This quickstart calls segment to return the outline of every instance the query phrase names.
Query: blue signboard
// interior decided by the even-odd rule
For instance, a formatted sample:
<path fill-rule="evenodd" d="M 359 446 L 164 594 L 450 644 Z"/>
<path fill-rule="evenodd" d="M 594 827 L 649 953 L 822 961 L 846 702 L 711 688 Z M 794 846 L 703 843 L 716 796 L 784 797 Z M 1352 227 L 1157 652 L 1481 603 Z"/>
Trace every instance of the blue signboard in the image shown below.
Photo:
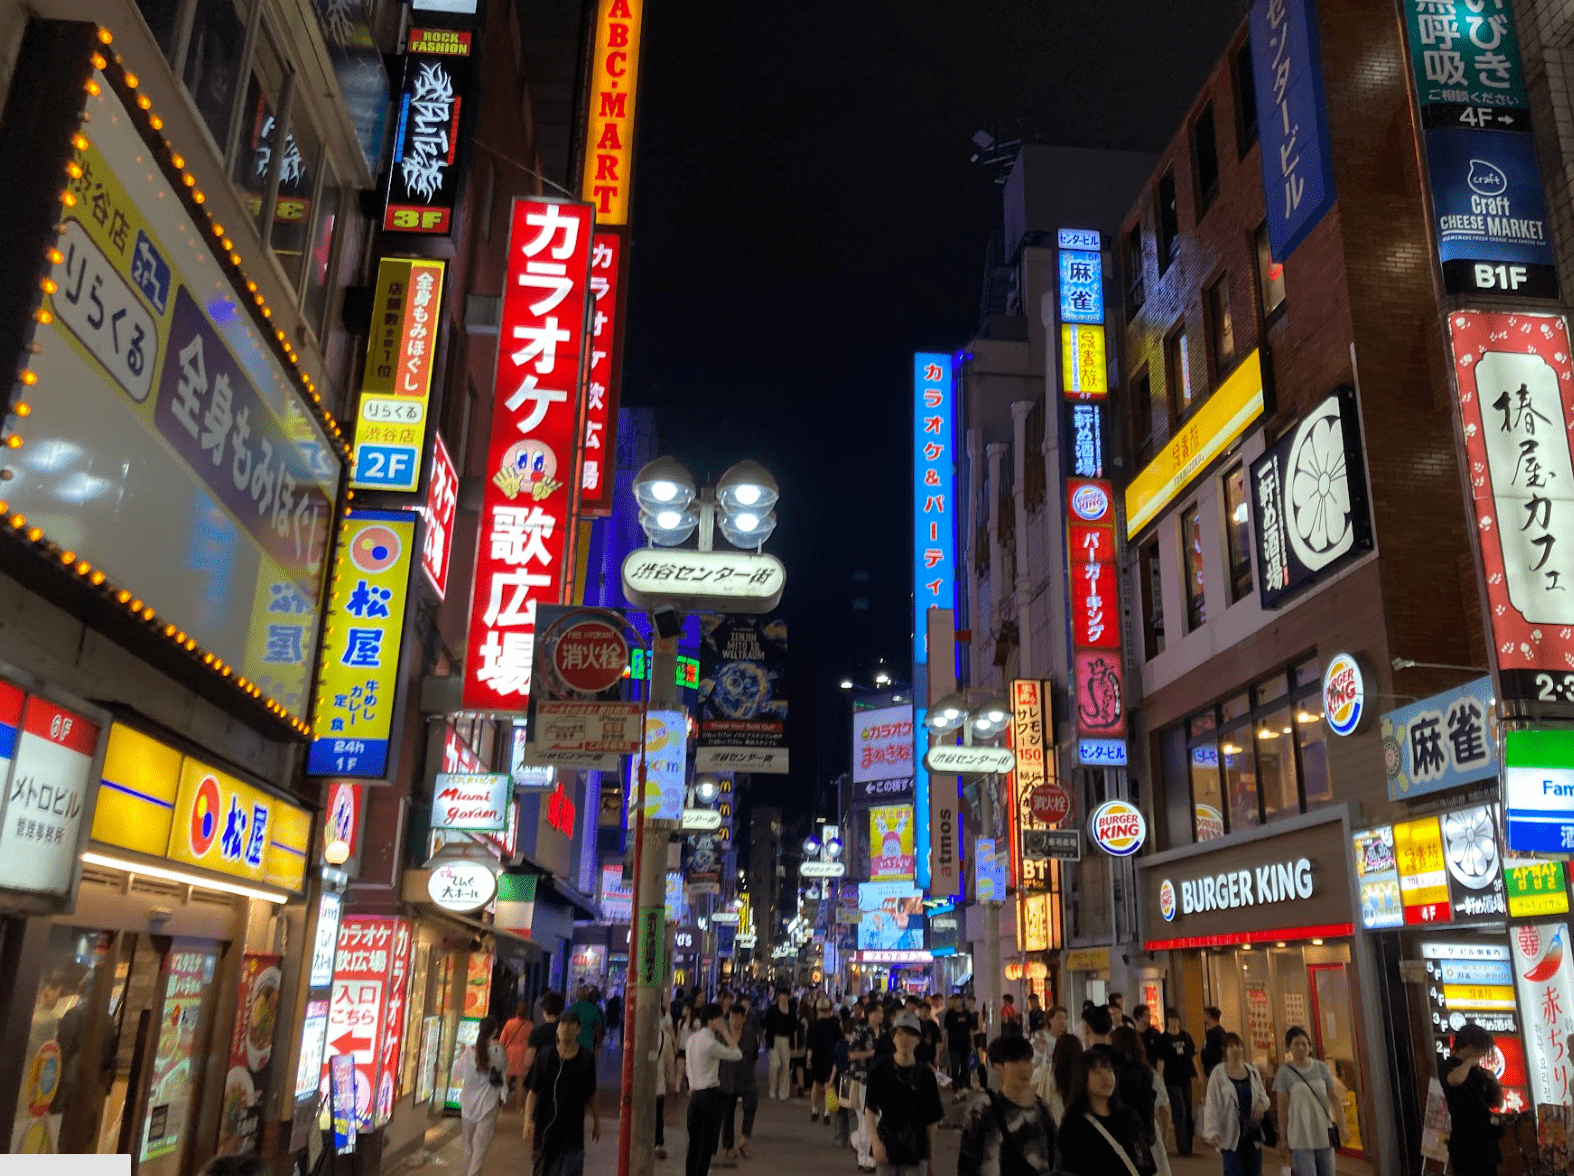
<path fill-rule="evenodd" d="M 1062 249 L 1059 253 L 1059 287 L 1060 321 L 1067 323 L 1099 324 L 1104 322 L 1104 312 L 1102 290 L 1102 257 L 1100 252 L 1077 249 Z"/>
<path fill-rule="evenodd" d="M 938 353 L 917 353 L 914 362 L 915 405 L 914 410 L 914 661 L 915 667 L 927 665 L 927 615 L 930 609 L 954 609 L 956 599 L 956 549 L 955 540 L 956 494 L 954 438 L 954 394 L 951 356 Z"/>
<path fill-rule="evenodd" d="M 1448 293 L 1490 292 L 1556 298 L 1558 288 L 1541 179 L 1530 134 L 1465 127 L 1439 127 L 1425 130 L 1428 168 L 1433 196 L 1437 242 Z"/>
<path fill-rule="evenodd" d="M 1499 766 L 1496 725 L 1493 715 L 1493 690 L 1490 677 L 1484 676 L 1455 689 L 1382 714 L 1381 731 L 1390 800 L 1405 800 L 1496 777 Z"/>
<path fill-rule="evenodd" d="M 1250 45 L 1260 137 L 1260 153 L 1266 203 L 1268 238 L 1273 259 L 1282 263 L 1319 222 L 1336 200 L 1321 73 L 1315 9 L 1312 0 L 1255 0 L 1250 16 Z"/>

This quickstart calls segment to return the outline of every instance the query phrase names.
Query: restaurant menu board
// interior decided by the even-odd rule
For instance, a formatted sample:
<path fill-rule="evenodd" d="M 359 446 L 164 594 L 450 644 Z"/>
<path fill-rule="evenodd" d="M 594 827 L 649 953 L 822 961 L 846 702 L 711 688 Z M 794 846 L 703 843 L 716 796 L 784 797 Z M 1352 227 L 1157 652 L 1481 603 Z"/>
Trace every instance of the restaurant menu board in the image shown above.
<path fill-rule="evenodd" d="M 249 1155 L 258 1153 L 262 1106 L 267 1095 L 282 979 L 279 956 L 248 953 L 243 958 L 239 989 L 240 998 L 232 1032 L 220 1119 L 217 1155 Z"/>
<path fill-rule="evenodd" d="M 1426 966 L 1428 998 L 1435 1055 L 1440 1059 L 1450 1052 L 1454 1034 L 1468 1022 L 1478 1024 L 1494 1035 L 1496 1049 L 1482 1063 L 1504 1087 L 1503 1111 L 1523 1110 L 1530 1105 L 1525 1055 L 1516 1009 L 1513 968 L 1507 944 L 1484 941 L 1422 943 L 1421 953 Z"/>
<path fill-rule="evenodd" d="M 168 958 L 164 1001 L 161 1009 L 155 1055 L 152 1066 L 139 1163 L 174 1153 L 181 1145 L 193 1091 L 200 1088 L 193 1070 L 193 1052 L 205 991 L 213 981 L 217 956 L 210 952 L 176 951 Z"/>

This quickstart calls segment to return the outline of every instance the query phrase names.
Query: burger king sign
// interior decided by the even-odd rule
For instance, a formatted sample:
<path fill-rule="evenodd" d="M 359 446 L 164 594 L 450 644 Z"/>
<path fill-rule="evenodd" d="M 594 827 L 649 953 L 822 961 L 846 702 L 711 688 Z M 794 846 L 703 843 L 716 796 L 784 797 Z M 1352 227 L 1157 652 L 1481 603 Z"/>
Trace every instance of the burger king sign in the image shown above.
<path fill-rule="evenodd" d="M 1133 855 L 1141 849 L 1146 840 L 1146 824 L 1140 810 L 1126 800 L 1110 800 L 1098 807 L 1089 819 L 1089 836 L 1094 843 L 1110 855 L 1125 857 Z"/>
<path fill-rule="evenodd" d="M 1364 680 L 1359 664 L 1353 656 L 1347 653 L 1339 653 L 1332 657 L 1325 672 L 1322 689 L 1325 719 L 1333 733 L 1342 737 L 1351 735 L 1360 724 L 1364 711 Z"/>
<path fill-rule="evenodd" d="M 1175 888 L 1171 880 L 1166 878 L 1162 881 L 1159 891 L 1159 906 L 1162 917 L 1167 921 L 1173 921 L 1177 907 Z"/>

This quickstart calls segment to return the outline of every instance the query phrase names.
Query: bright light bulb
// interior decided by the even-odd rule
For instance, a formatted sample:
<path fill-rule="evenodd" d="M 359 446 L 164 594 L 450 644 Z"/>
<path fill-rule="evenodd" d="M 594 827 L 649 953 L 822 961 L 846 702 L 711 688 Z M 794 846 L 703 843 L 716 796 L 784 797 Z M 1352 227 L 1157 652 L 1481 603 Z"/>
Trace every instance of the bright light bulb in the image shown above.
<path fill-rule="evenodd" d="M 759 518 L 756 514 L 749 512 L 744 512 L 736 515 L 733 521 L 738 530 L 746 533 L 755 530 L 759 523 Z"/>
<path fill-rule="evenodd" d="M 651 484 L 649 490 L 652 497 L 661 502 L 669 502 L 675 499 L 678 493 L 678 486 L 671 481 L 661 480 Z"/>
<path fill-rule="evenodd" d="M 657 525 L 667 530 L 676 529 L 682 522 L 682 514 L 676 510 L 661 511 L 656 517 Z"/>
<path fill-rule="evenodd" d="M 943 717 L 948 721 L 952 721 L 959 717 L 960 711 L 954 707 L 946 707 L 942 712 Z"/>
<path fill-rule="evenodd" d="M 733 494 L 739 504 L 747 506 L 757 503 L 761 497 L 761 490 L 759 486 L 747 483 L 734 487 Z"/>

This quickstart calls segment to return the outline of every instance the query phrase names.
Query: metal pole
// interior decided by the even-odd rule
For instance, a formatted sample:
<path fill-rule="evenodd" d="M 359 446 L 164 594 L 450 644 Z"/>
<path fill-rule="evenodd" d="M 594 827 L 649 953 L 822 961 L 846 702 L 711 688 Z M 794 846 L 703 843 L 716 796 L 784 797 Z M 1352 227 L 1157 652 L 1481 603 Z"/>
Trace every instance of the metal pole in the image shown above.
<path fill-rule="evenodd" d="M 995 1028 L 993 1023 L 995 1010 L 999 1004 L 1003 988 L 1003 973 L 1000 948 L 999 917 L 1002 905 L 998 899 L 986 902 L 985 951 L 985 964 L 993 996 L 992 1001 L 985 1008 L 985 1032 Z M 996 811 L 998 776 L 990 776 L 985 781 L 981 793 L 981 824 L 984 838 L 995 839 L 997 856 L 1001 851 L 1003 843 L 996 831 Z"/>

